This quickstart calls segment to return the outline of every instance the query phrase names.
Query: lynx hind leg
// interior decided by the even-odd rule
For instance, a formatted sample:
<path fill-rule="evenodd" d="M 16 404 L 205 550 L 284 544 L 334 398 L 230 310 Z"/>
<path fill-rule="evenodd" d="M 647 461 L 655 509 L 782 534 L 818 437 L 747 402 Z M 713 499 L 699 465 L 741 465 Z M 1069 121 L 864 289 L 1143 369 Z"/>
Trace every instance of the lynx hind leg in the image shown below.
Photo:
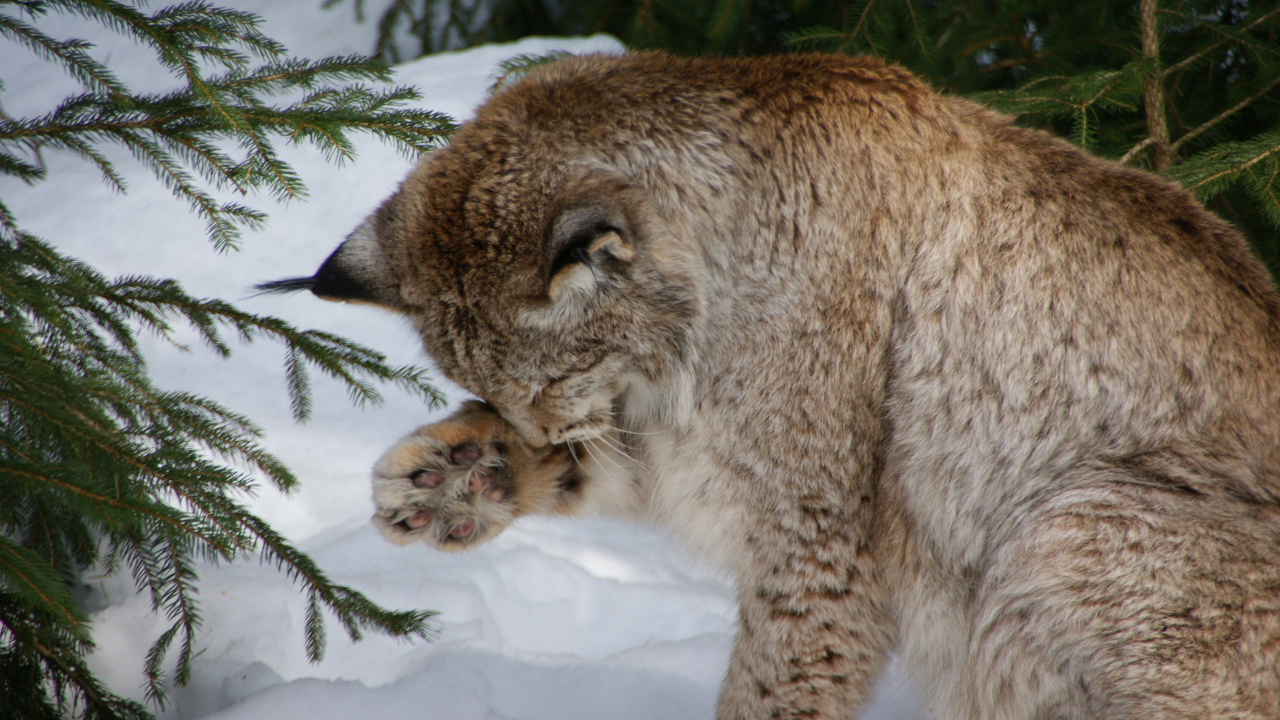
<path fill-rule="evenodd" d="M 1090 474 L 1094 486 L 1063 494 L 1002 549 L 973 596 L 978 613 L 971 638 L 973 717 L 1238 718 L 1280 718 L 1280 576 L 1280 527 L 1274 506 L 1230 500 L 1151 481 L 1155 474 L 1139 475 L 1127 469 Z"/>
<path fill-rule="evenodd" d="M 555 512 L 571 498 L 578 485 L 574 463 L 566 446 L 530 448 L 509 424 L 485 403 L 470 401 L 445 421 L 419 428 L 388 451 L 374 467 L 373 490 L 376 512 L 372 521 L 392 543 L 403 544 L 422 541 L 443 550 L 463 550 L 494 537 L 517 517 L 536 512 Z"/>

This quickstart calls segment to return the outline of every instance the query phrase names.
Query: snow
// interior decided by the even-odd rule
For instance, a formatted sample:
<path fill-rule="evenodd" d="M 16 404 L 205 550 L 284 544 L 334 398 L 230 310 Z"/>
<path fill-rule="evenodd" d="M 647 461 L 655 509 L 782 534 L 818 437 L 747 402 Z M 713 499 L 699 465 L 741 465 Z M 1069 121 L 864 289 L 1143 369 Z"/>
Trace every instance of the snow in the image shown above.
<path fill-rule="evenodd" d="M 369 467 L 395 439 L 441 415 L 388 387 L 383 406 L 355 410 L 339 385 L 316 377 L 314 418 L 305 426 L 293 423 L 281 373 L 283 351 L 267 343 L 238 347 L 229 361 L 205 352 L 189 331 L 178 333 L 193 349 L 184 353 L 151 338 L 147 345 L 153 376 L 161 387 L 197 391 L 253 418 L 267 431 L 266 445 L 302 478 L 302 490 L 288 497 L 267 488 L 249 506 L 307 551 L 335 581 L 353 586 L 387 607 L 438 609 L 438 639 L 410 644 L 374 635 L 354 644 L 331 622 L 326 659 L 308 664 L 302 636 L 303 597 L 276 568 L 251 562 L 201 568 L 203 621 L 191 685 L 174 689 L 163 718 L 318 720 L 355 717 L 372 712 L 418 718 L 711 718 L 731 645 L 735 613 L 731 582 L 688 556 L 655 529 L 599 519 L 523 519 L 489 544 L 465 554 L 443 554 L 424 547 L 395 548 L 370 527 Z M 297 326 L 336 332 L 386 353 L 395 364 L 422 364 L 419 342 L 403 320 L 364 307 L 337 305 L 303 297 L 252 297 L 249 288 L 260 281 L 309 273 L 401 180 L 411 163 L 374 139 L 362 138 L 357 161 L 339 169 L 305 146 L 282 151 L 309 185 L 311 201 L 279 205 L 262 196 L 246 202 L 271 216 L 265 231 L 245 234 L 242 251 L 219 254 L 206 242 L 202 222 L 135 163 L 120 157 L 131 186 L 126 196 L 113 192 L 89 164 L 60 153 L 44 153 L 51 181 L 31 187 L 0 178 L 0 192 L 24 228 L 110 275 L 138 274 L 176 278 L 194 295 L 226 299 L 254 312 L 280 316 Z M 616 40 L 601 36 L 583 39 L 530 38 L 517 43 L 433 56 L 397 67 L 397 81 L 419 87 L 423 106 L 463 119 L 482 101 L 497 62 L 516 55 L 561 49 L 575 52 L 620 50 Z M 92 618 L 98 649 L 89 664 L 115 692 L 140 699 L 144 652 L 166 625 L 125 576 L 93 579 L 101 607 Z M 265 32 L 304 57 L 367 52 L 375 29 L 352 22 L 349 5 L 326 13 L 294 3 L 242 1 L 236 4 L 266 17 Z M 46 111 L 75 86 L 22 49 L 0 44 L 5 62 L 4 110 L 15 117 Z M 133 87 L 160 90 L 174 83 L 149 55 L 118 37 L 97 29 L 86 34 Z M 863 717 L 898 720 L 925 716 L 920 695 L 892 669 Z M 45 29 L 64 36 L 86 35 L 76 20 L 59 20 Z"/>

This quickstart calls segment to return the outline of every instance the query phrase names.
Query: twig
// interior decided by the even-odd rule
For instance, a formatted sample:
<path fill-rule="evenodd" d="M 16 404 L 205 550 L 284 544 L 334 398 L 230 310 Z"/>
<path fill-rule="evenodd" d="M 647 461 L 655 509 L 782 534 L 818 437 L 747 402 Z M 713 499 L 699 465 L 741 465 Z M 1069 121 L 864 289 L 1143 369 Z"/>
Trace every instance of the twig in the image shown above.
<path fill-rule="evenodd" d="M 1206 131 L 1223 120 L 1247 106 L 1267 93 L 1280 84 L 1280 76 L 1277 76 L 1272 82 L 1245 99 L 1194 129 L 1190 131 L 1174 142 L 1171 149 L 1175 152 L 1183 145 L 1190 140 Z"/>
<path fill-rule="evenodd" d="M 1162 79 L 1187 67 L 1225 43 L 1222 41 L 1218 41 L 1187 57 L 1162 71 L 1158 74 Z M 1268 20 L 1280 13 L 1279 9 L 1266 14 L 1239 28 L 1238 32 L 1243 33 Z"/>
<path fill-rule="evenodd" d="M 1224 176 L 1234 173 L 1242 172 L 1276 152 L 1280 151 L 1280 144 L 1277 144 L 1259 153 L 1249 161 L 1237 167 L 1228 168 L 1206 178 L 1192 185 L 1190 189 L 1194 190 L 1199 188 Z"/>
<path fill-rule="evenodd" d="M 1153 142 L 1152 138 L 1148 137 L 1143 140 L 1128 150 L 1124 155 L 1117 161 L 1122 164 L 1128 164 L 1131 159 L 1140 152 L 1150 146 Z"/>

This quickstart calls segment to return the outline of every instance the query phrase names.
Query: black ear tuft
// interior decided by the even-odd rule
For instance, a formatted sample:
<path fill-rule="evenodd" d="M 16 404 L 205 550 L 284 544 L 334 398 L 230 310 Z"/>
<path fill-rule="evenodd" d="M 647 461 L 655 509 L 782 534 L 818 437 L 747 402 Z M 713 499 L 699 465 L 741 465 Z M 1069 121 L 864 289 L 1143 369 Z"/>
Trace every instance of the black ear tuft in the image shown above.
<path fill-rule="evenodd" d="M 403 308 L 398 296 L 398 288 L 390 282 L 389 274 L 384 267 L 383 255 L 378 237 L 373 227 L 373 221 L 369 220 L 353 231 L 341 245 L 330 254 L 313 276 L 272 281 L 257 285 L 255 289 L 264 294 L 284 294 L 306 290 L 322 299 L 343 302 L 360 302 L 369 303 L 400 312 Z"/>
<path fill-rule="evenodd" d="M 366 277 L 377 271 L 363 257 L 369 251 L 349 240 L 334 251 L 325 261 L 312 279 L 310 289 L 314 295 L 326 300 L 346 302 L 366 302 L 393 306 Z"/>
<path fill-rule="evenodd" d="M 254 290 L 258 291 L 257 294 L 285 294 L 307 290 L 314 290 L 316 283 L 316 277 L 298 277 L 261 283 L 254 286 Z"/>
<path fill-rule="evenodd" d="M 309 291 L 321 299 L 343 302 L 366 302 L 385 306 L 394 309 L 394 298 L 383 297 L 379 290 L 355 275 L 365 269 L 352 259 L 352 255 L 358 256 L 359 251 L 352 252 L 352 248 L 345 243 L 331 254 L 314 276 L 294 278 L 265 282 L 254 286 L 259 294 L 287 294 L 302 291 Z"/>

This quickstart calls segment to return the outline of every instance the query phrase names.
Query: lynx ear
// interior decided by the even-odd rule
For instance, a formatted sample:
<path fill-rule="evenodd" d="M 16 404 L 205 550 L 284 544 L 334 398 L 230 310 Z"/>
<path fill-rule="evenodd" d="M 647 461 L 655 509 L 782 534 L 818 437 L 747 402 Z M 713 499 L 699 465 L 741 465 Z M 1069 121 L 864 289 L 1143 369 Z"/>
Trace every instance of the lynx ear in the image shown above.
<path fill-rule="evenodd" d="M 551 259 L 547 295 L 555 303 L 572 292 L 585 293 L 592 292 L 600 282 L 629 264 L 635 255 L 627 224 L 621 213 L 599 205 L 588 205 L 569 209 L 561 214 L 554 224 L 548 244 Z"/>
<path fill-rule="evenodd" d="M 386 266 L 383 252 L 375 226 L 375 219 L 371 217 L 349 235 L 345 241 L 328 257 L 312 277 L 281 280 L 260 284 L 256 289 L 269 293 L 282 293 L 309 290 L 318 297 L 332 301 L 372 303 L 393 310 L 401 308 Z"/>

